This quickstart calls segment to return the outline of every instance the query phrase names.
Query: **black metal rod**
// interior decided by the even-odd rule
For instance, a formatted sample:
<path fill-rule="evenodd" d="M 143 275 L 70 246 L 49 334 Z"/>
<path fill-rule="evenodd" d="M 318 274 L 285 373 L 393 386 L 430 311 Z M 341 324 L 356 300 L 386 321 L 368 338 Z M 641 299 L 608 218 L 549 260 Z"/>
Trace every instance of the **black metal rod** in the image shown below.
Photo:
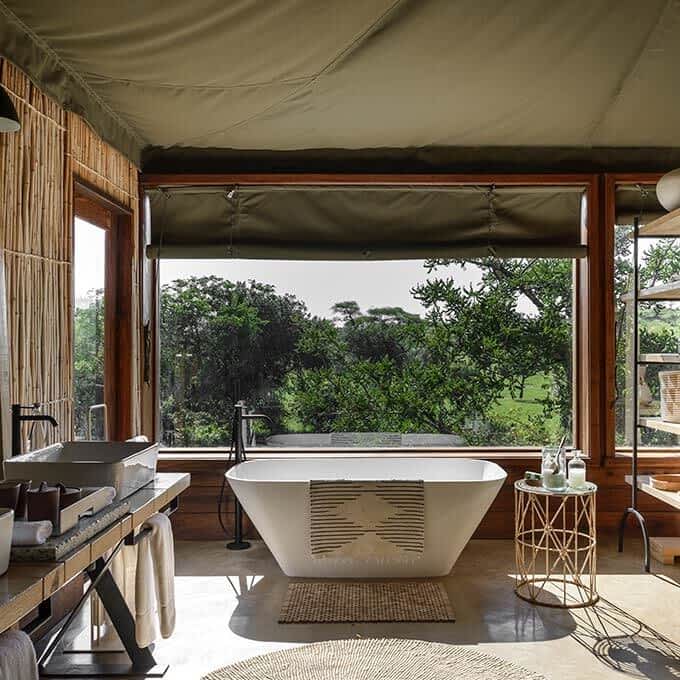
<path fill-rule="evenodd" d="M 140 529 L 136 534 L 134 530 L 124 537 L 124 543 L 128 546 L 135 546 L 150 535 L 153 532 L 151 527 L 146 526 Z M 171 500 L 169 504 L 160 511 L 168 517 L 172 516 L 179 509 L 179 497 L 177 496 Z"/>
<path fill-rule="evenodd" d="M 633 413 L 631 478 L 631 506 L 624 511 L 619 527 L 618 542 L 618 551 L 623 553 L 624 541 L 624 536 L 628 518 L 631 514 L 636 518 L 642 534 L 644 550 L 644 567 L 646 572 L 650 572 L 650 552 L 649 537 L 646 522 L 641 512 L 637 509 L 638 491 L 638 457 L 640 428 L 639 417 L 639 374 L 638 367 L 640 363 L 639 318 L 639 289 L 640 285 L 639 266 L 639 217 L 635 217 L 633 227 L 633 313 L 632 323 L 633 345 L 632 367 L 633 375 L 633 396 L 632 413 Z"/>
<path fill-rule="evenodd" d="M 136 641 L 136 626 L 135 621 L 122 594 L 109 570 L 100 558 L 97 562 L 93 571 L 90 576 L 96 584 L 96 591 L 130 659 L 134 670 L 144 672 L 154 668 L 157 665 L 149 647 L 140 648 Z"/>
<path fill-rule="evenodd" d="M 13 404 L 11 407 L 11 423 L 12 427 L 11 442 L 11 453 L 12 457 L 20 455 L 22 451 L 21 440 L 21 423 L 20 416 L 22 407 L 18 404 Z"/>
<path fill-rule="evenodd" d="M 244 441 L 244 429 L 248 420 L 252 420 L 259 416 L 246 413 L 246 404 L 242 401 L 238 401 L 234 407 L 234 415 L 232 432 L 234 455 L 234 464 L 237 465 L 246 460 L 246 449 Z M 230 550 L 244 550 L 250 547 L 250 542 L 243 540 L 243 510 L 238 498 L 234 497 L 235 504 L 234 521 L 234 540 L 228 543 L 226 547 Z"/>
<path fill-rule="evenodd" d="M 639 511 L 632 507 L 626 509 L 623 514 L 619 528 L 618 545 L 618 551 L 623 553 L 623 545 L 624 535 L 628 517 L 629 515 L 633 515 L 636 519 L 640 528 L 643 537 L 644 559 L 644 567 L 646 572 L 650 573 L 650 550 L 649 535 L 644 517 Z"/>
<path fill-rule="evenodd" d="M 45 667 L 70 626 L 81 610 L 87 600 L 110 567 L 113 560 L 123 545 L 125 540 L 120 540 L 113 550 L 111 554 L 107 559 L 102 561 L 99 572 L 87 588 L 85 592 L 67 618 L 63 625 L 49 643 L 38 660 L 38 668 L 42 671 Z"/>
<path fill-rule="evenodd" d="M 633 246 L 634 270 L 633 303 L 633 398 L 633 421 L 632 474 L 631 506 L 637 512 L 637 505 L 638 489 L 637 485 L 638 467 L 639 416 L 639 372 L 638 368 L 639 352 L 639 308 L 639 247 L 638 243 L 639 233 L 639 217 L 634 217 L 634 224 Z"/>

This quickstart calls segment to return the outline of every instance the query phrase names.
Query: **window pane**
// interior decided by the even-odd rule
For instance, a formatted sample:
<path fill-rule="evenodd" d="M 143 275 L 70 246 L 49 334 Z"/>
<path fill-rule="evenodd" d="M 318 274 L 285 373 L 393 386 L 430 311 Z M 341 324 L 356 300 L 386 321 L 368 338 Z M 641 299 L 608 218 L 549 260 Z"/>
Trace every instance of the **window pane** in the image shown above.
<path fill-rule="evenodd" d="M 165 446 L 229 446 L 231 409 L 237 399 L 244 399 L 250 408 L 271 415 L 276 425 L 274 433 L 257 424 L 257 444 L 273 446 L 540 446 L 572 431 L 573 262 L 569 260 L 540 260 L 484 258 L 472 261 L 312 262 L 218 261 L 163 261 L 161 265 L 161 384 L 162 436 Z"/>
<path fill-rule="evenodd" d="M 88 431 L 88 420 L 91 407 L 104 402 L 104 345 L 105 301 L 104 297 L 106 252 L 105 231 L 76 217 L 74 228 L 74 353 L 74 414 L 76 439 L 104 439 L 104 421 L 102 409 L 95 409 L 92 414 L 92 429 Z"/>
<path fill-rule="evenodd" d="M 632 223 L 615 226 L 615 263 L 614 272 L 616 367 L 616 445 L 623 448 L 632 446 L 635 429 L 633 418 L 633 390 L 634 368 L 632 324 L 633 318 L 633 302 L 630 295 L 633 289 L 633 260 Z M 675 302 L 642 302 L 639 307 L 640 354 L 678 354 L 680 350 L 680 305 Z M 644 288 L 680 280 L 680 242 L 676 239 L 654 239 L 644 238 L 639 240 L 640 286 Z M 652 364 L 639 366 L 636 373 L 639 384 L 640 416 L 658 417 L 660 413 L 660 397 L 659 372 L 680 369 L 677 365 Z M 640 427 L 640 445 L 654 447 L 677 446 L 678 437 L 672 434 Z"/>

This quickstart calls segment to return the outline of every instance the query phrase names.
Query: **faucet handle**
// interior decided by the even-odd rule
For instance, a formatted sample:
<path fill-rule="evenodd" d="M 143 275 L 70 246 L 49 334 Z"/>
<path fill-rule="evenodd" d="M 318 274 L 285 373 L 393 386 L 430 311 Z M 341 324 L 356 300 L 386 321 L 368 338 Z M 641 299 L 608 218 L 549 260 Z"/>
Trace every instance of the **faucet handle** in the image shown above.
<path fill-rule="evenodd" d="M 13 410 L 27 410 L 36 411 L 42 409 L 42 402 L 34 402 L 29 405 L 17 404 L 13 404 L 12 407 Z"/>

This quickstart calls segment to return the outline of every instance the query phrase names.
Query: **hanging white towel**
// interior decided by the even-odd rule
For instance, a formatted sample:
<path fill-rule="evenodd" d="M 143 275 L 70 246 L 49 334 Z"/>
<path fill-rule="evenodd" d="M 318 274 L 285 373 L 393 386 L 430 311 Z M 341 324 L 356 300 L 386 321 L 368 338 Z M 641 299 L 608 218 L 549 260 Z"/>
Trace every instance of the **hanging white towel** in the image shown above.
<path fill-rule="evenodd" d="M 0 680 L 38 680 L 38 674 L 35 650 L 29 636 L 21 631 L 8 631 L 0 635 Z"/>
<path fill-rule="evenodd" d="M 142 648 L 147 647 L 157 639 L 157 618 L 154 587 L 154 577 L 151 553 L 151 542 L 150 536 L 137 543 L 137 557 L 135 591 L 135 611 L 136 639 L 138 646 Z"/>
<path fill-rule="evenodd" d="M 150 540 L 152 559 L 154 567 L 155 586 L 161 634 L 163 638 L 169 638 L 174 632 L 176 619 L 174 582 L 175 574 L 174 544 L 171 521 L 166 514 L 158 513 L 149 519 L 147 523 L 153 530 Z"/>
<path fill-rule="evenodd" d="M 136 581 L 135 590 L 135 614 L 137 643 L 141 648 L 150 645 L 158 636 L 158 625 L 160 622 L 160 632 L 163 638 L 170 637 L 174 631 L 176 615 L 175 610 L 174 579 L 175 568 L 174 559 L 174 546 L 171 522 L 167 516 L 160 512 L 146 520 L 145 527 L 152 529 L 149 537 L 138 544 Z"/>

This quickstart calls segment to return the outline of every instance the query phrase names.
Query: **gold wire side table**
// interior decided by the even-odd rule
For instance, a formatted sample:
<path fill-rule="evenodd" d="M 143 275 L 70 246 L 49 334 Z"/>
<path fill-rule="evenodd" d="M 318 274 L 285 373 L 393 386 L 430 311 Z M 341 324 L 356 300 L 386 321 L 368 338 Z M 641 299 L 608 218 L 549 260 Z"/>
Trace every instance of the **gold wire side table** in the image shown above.
<path fill-rule="evenodd" d="M 521 598 L 534 604 L 559 608 L 578 608 L 595 604 L 599 598 L 596 588 L 596 499 L 597 485 L 590 483 L 582 490 L 567 489 L 563 493 L 529 485 L 523 479 L 515 482 L 515 539 L 516 575 L 515 593 Z"/>

